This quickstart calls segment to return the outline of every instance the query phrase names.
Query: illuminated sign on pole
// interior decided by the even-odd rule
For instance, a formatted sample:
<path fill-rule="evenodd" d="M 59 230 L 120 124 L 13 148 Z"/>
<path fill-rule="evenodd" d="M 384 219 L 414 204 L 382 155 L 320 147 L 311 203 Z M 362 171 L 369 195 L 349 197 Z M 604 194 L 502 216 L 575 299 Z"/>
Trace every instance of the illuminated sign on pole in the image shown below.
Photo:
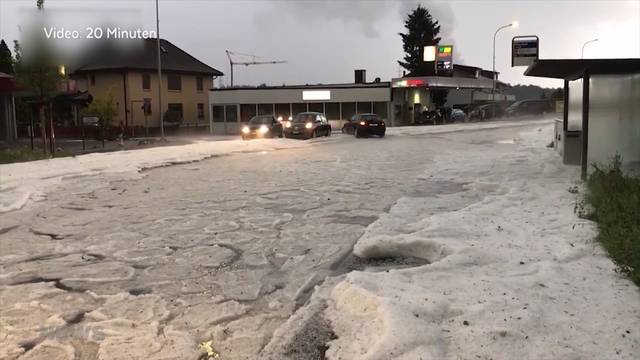
<path fill-rule="evenodd" d="M 425 46 L 423 49 L 423 61 L 426 62 L 432 62 L 436 60 L 436 46 Z"/>
<path fill-rule="evenodd" d="M 452 75 L 453 69 L 453 45 L 442 45 L 437 47 L 436 60 L 436 75 Z"/>
<path fill-rule="evenodd" d="M 538 59 L 539 53 L 539 38 L 534 35 L 530 36 L 517 36 L 512 39 L 512 67 L 519 66 L 528 66 L 534 63 L 534 61 Z"/>

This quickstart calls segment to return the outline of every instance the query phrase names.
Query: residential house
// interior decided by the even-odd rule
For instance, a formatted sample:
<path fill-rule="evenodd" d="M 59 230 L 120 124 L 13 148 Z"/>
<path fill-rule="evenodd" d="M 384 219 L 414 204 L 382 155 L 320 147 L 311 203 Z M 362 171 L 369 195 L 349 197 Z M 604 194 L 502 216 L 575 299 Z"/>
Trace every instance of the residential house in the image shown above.
<path fill-rule="evenodd" d="M 70 77 L 76 81 L 77 90 L 88 91 L 95 99 L 113 96 L 118 109 L 116 124 L 122 122 L 127 128 L 142 127 L 158 128 L 160 123 L 157 66 L 157 39 L 133 40 L 125 47 L 107 43 L 91 51 L 89 56 L 75 68 Z M 182 118 L 181 127 L 209 127 L 209 102 L 208 91 L 213 85 L 213 79 L 224 74 L 207 65 L 168 41 L 161 38 L 160 43 L 162 67 L 162 115 L 168 110 L 179 112 Z M 144 115 L 143 104 L 145 100 L 150 102 L 151 114 Z"/>

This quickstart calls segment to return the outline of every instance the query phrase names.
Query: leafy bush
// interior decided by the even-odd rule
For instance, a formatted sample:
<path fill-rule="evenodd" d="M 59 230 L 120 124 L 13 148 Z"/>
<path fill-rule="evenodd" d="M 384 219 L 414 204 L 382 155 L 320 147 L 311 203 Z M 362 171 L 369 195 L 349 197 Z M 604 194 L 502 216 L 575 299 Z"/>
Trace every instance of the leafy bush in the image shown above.
<path fill-rule="evenodd" d="M 113 95 L 109 92 L 107 96 L 103 98 L 94 98 L 90 105 L 83 110 L 83 115 L 93 115 L 99 117 L 101 126 L 106 127 L 112 125 L 113 121 L 117 115 L 118 112 Z"/>
<path fill-rule="evenodd" d="M 592 208 L 589 218 L 597 222 L 599 229 L 598 241 L 602 244 L 619 268 L 621 272 L 627 274 L 636 284 L 640 285 L 640 178 L 625 176 L 621 170 L 621 156 L 616 156 L 611 165 L 606 167 L 594 166 L 594 171 L 587 180 L 588 191 L 586 197 L 586 201 Z"/>

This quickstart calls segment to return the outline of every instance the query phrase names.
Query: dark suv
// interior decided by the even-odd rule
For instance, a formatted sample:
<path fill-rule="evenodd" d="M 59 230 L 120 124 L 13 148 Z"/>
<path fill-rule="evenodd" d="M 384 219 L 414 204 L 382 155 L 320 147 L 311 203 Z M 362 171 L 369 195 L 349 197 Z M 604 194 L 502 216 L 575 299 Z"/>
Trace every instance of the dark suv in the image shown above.
<path fill-rule="evenodd" d="M 342 132 L 348 134 L 354 134 L 355 137 L 366 137 L 370 135 L 376 135 L 381 137 L 385 137 L 386 125 L 383 120 L 379 118 L 376 114 L 368 114 L 358 114 L 353 116 L 342 128 Z"/>
<path fill-rule="evenodd" d="M 322 113 L 314 112 L 304 112 L 296 115 L 292 121 L 288 121 L 285 125 L 284 135 L 288 138 L 296 138 L 307 139 L 322 136 L 330 136 L 332 129 L 327 119 Z"/>
<path fill-rule="evenodd" d="M 516 116 L 537 115 L 541 115 L 554 112 L 555 110 L 555 100 L 522 100 L 514 103 L 505 110 L 505 115 L 511 117 Z"/>

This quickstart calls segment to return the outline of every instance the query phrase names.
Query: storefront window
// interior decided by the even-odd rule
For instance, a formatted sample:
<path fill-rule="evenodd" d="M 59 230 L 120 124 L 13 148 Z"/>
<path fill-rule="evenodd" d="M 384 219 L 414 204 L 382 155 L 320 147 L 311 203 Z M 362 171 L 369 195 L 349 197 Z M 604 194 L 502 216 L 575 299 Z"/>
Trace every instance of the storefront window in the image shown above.
<path fill-rule="evenodd" d="M 224 122 L 224 106 L 219 106 L 213 105 L 212 108 L 212 118 L 213 122 Z"/>
<path fill-rule="evenodd" d="M 293 105 L 292 103 L 293 111 L 293 116 L 295 117 L 296 114 L 307 111 L 307 104 L 305 103 L 294 103 Z"/>
<path fill-rule="evenodd" d="M 368 113 L 372 113 L 371 102 L 358 102 L 357 105 L 357 113 L 359 114 Z"/>
<path fill-rule="evenodd" d="M 347 103 L 342 103 L 342 119 L 340 120 L 347 120 L 351 119 L 352 116 L 356 114 L 356 103 L 354 102 L 351 102 Z"/>
<path fill-rule="evenodd" d="M 282 117 L 283 120 L 287 120 L 290 115 L 291 117 L 290 110 L 290 104 L 286 103 L 287 104 L 275 104 L 275 114 L 276 118 L 281 117 Z"/>
<path fill-rule="evenodd" d="M 256 104 L 241 104 L 240 107 L 240 111 L 241 115 L 240 120 L 245 123 L 249 121 L 252 117 L 256 115 Z"/>
<path fill-rule="evenodd" d="M 258 104 L 258 115 L 272 115 L 273 113 L 273 104 Z"/>
<path fill-rule="evenodd" d="M 314 112 L 318 112 L 323 113 L 324 111 L 323 107 L 323 103 L 309 103 L 308 105 L 309 111 Z"/>
<path fill-rule="evenodd" d="M 389 118 L 388 117 L 387 102 L 374 102 L 373 105 L 373 113 L 377 114 L 380 118 L 385 119 Z"/>
<path fill-rule="evenodd" d="M 325 103 L 325 114 L 328 120 L 340 120 L 340 104 L 338 103 Z"/>

